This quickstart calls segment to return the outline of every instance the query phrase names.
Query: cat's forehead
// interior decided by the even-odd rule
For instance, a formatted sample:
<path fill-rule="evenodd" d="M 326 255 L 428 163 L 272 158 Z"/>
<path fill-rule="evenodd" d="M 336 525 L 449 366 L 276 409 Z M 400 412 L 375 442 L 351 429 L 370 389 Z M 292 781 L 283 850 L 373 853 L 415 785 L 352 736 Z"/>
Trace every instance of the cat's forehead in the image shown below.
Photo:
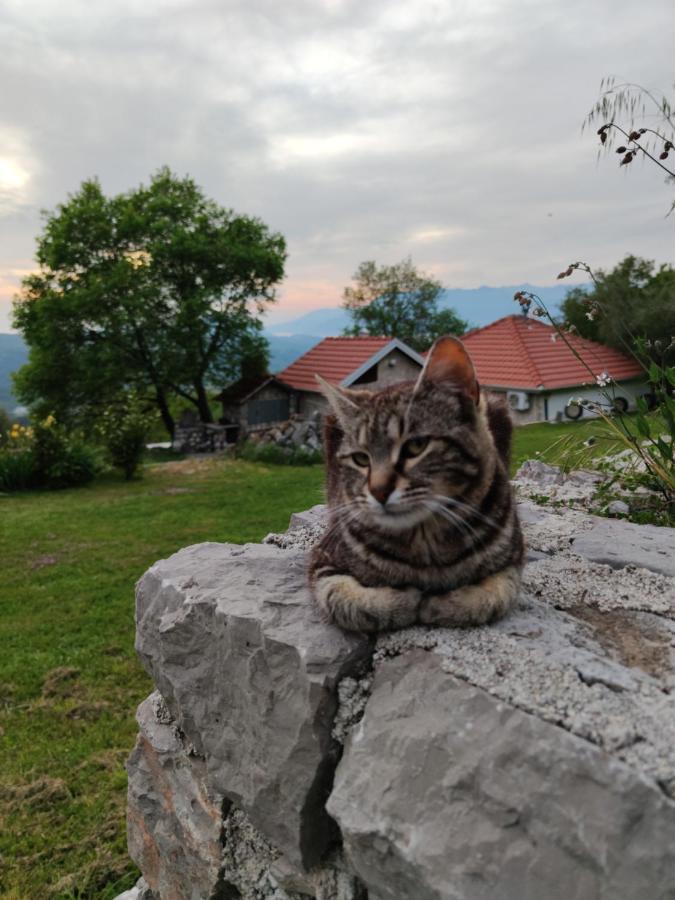
<path fill-rule="evenodd" d="M 414 383 L 397 386 L 368 396 L 359 406 L 359 412 L 354 416 L 352 435 L 359 443 L 364 445 L 374 440 L 394 442 L 407 435 L 430 432 L 441 433 L 459 424 L 469 423 L 474 417 L 473 402 L 458 390 L 431 387 L 415 390 Z"/>

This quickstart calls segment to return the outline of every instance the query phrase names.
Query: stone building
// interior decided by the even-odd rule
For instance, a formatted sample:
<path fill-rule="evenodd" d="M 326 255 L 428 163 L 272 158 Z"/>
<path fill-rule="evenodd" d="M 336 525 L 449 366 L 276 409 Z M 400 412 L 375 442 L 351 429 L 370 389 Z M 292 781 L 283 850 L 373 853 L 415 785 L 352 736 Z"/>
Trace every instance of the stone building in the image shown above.
<path fill-rule="evenodd" d="M 319 374 L 329 383 L 346 387 L 380 388 L 392 383 L 417 378 L 424 361 L 422 356 L 400 340 L 384 337 L 329 337 L 325 338 L 279 373 L 252 380 L 242 379 L 224 390 L 217 398 L 223 405 L 223 422 L 237 425 L 240 438 L 252 432 L 263 431 L 294 416 L 310 419 L 315 413 L 324 413 L 326 403 L 314 375 Z"/>

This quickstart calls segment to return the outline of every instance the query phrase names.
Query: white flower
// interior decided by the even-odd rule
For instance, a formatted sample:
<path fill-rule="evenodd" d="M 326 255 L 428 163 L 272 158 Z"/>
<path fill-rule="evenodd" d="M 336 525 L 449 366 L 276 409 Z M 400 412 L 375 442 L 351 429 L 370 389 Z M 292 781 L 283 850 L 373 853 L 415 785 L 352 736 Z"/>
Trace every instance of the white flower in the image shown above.
<path fill-rule="evenodd" d="M 599 387 L 605 387 L 609 385 L 612 381 L 611 377 L 605 370 L 596 376 L 596 382 Z"/>
<path fill-rule="evenodd" d="M 594 321 L 596 314 L 595 310 L 592 309 L 585 313 L 586 318 L 590 321 Z"/>

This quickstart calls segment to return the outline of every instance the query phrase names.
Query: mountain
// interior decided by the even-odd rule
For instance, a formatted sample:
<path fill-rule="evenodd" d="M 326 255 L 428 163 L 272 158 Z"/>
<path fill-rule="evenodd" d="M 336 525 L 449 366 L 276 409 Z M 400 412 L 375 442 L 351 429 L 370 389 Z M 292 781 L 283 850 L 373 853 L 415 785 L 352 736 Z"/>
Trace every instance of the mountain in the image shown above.
<path fill-rule="evenodd" d="M 524 284 L 514 286 L 492 287 L 484 286 L 473 289 L 444 289 L 439 297 L 439 307 L 444 308 L 451 307 L 474 328 L 486 325 L 504 316 L 519 312 L 520 308 L 513 298 L 515 291 L 526 290 L 538 294 L 552 312 L 556 312 L 569 289 L 569 285 L 558 285 L 543 287 Z M 265 331 L 267 337 L 280 336 L 312 335 L 318 338 L 339 335 L 350 323 L 350 316 L 339 307 L 324 307 L 293 319 L 267 327 Z"/>
<path fill-rule="evenodd" d="M 20 335 L 0 333 L 0 406 L 11 412 L 19 404 L 12 392 L 12 386 L 11 373 L 17 370 L 27 361 L 28 351 Z"/>
<path fill-rule="evenodd" d="M 270 372 L 277 372 L 285 368 L 321 340 L 317 335 L 298 334 L 288 335 L 276 335 L 266 330 L 265 335 L 268 341 L 270 356 Z"/>
<path fill-rule="evenodd" d="M 295 335 L 310 335 L 321 338 L 329 336 L 338 336 L 350 323 L 350 317 L 345 311 L 338 307 L 323 307 L 288 321 L 267 327 L 264 334 L 269 338 L 274 335 L 284 336 Z"/>

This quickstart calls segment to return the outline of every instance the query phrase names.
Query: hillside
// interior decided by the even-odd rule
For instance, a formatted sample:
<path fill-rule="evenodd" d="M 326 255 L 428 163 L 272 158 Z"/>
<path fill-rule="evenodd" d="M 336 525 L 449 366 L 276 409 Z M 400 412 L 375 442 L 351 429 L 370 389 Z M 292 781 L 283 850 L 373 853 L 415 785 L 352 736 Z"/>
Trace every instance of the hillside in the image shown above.
<path fill-rule="evenodd" d="M 27 361 L 27 349 L 20 335 L 0 333 L 0 406 L 11 412 L 16 406 L 18 402 L 12 393 L 11 373 L 15 371 Z"/>

